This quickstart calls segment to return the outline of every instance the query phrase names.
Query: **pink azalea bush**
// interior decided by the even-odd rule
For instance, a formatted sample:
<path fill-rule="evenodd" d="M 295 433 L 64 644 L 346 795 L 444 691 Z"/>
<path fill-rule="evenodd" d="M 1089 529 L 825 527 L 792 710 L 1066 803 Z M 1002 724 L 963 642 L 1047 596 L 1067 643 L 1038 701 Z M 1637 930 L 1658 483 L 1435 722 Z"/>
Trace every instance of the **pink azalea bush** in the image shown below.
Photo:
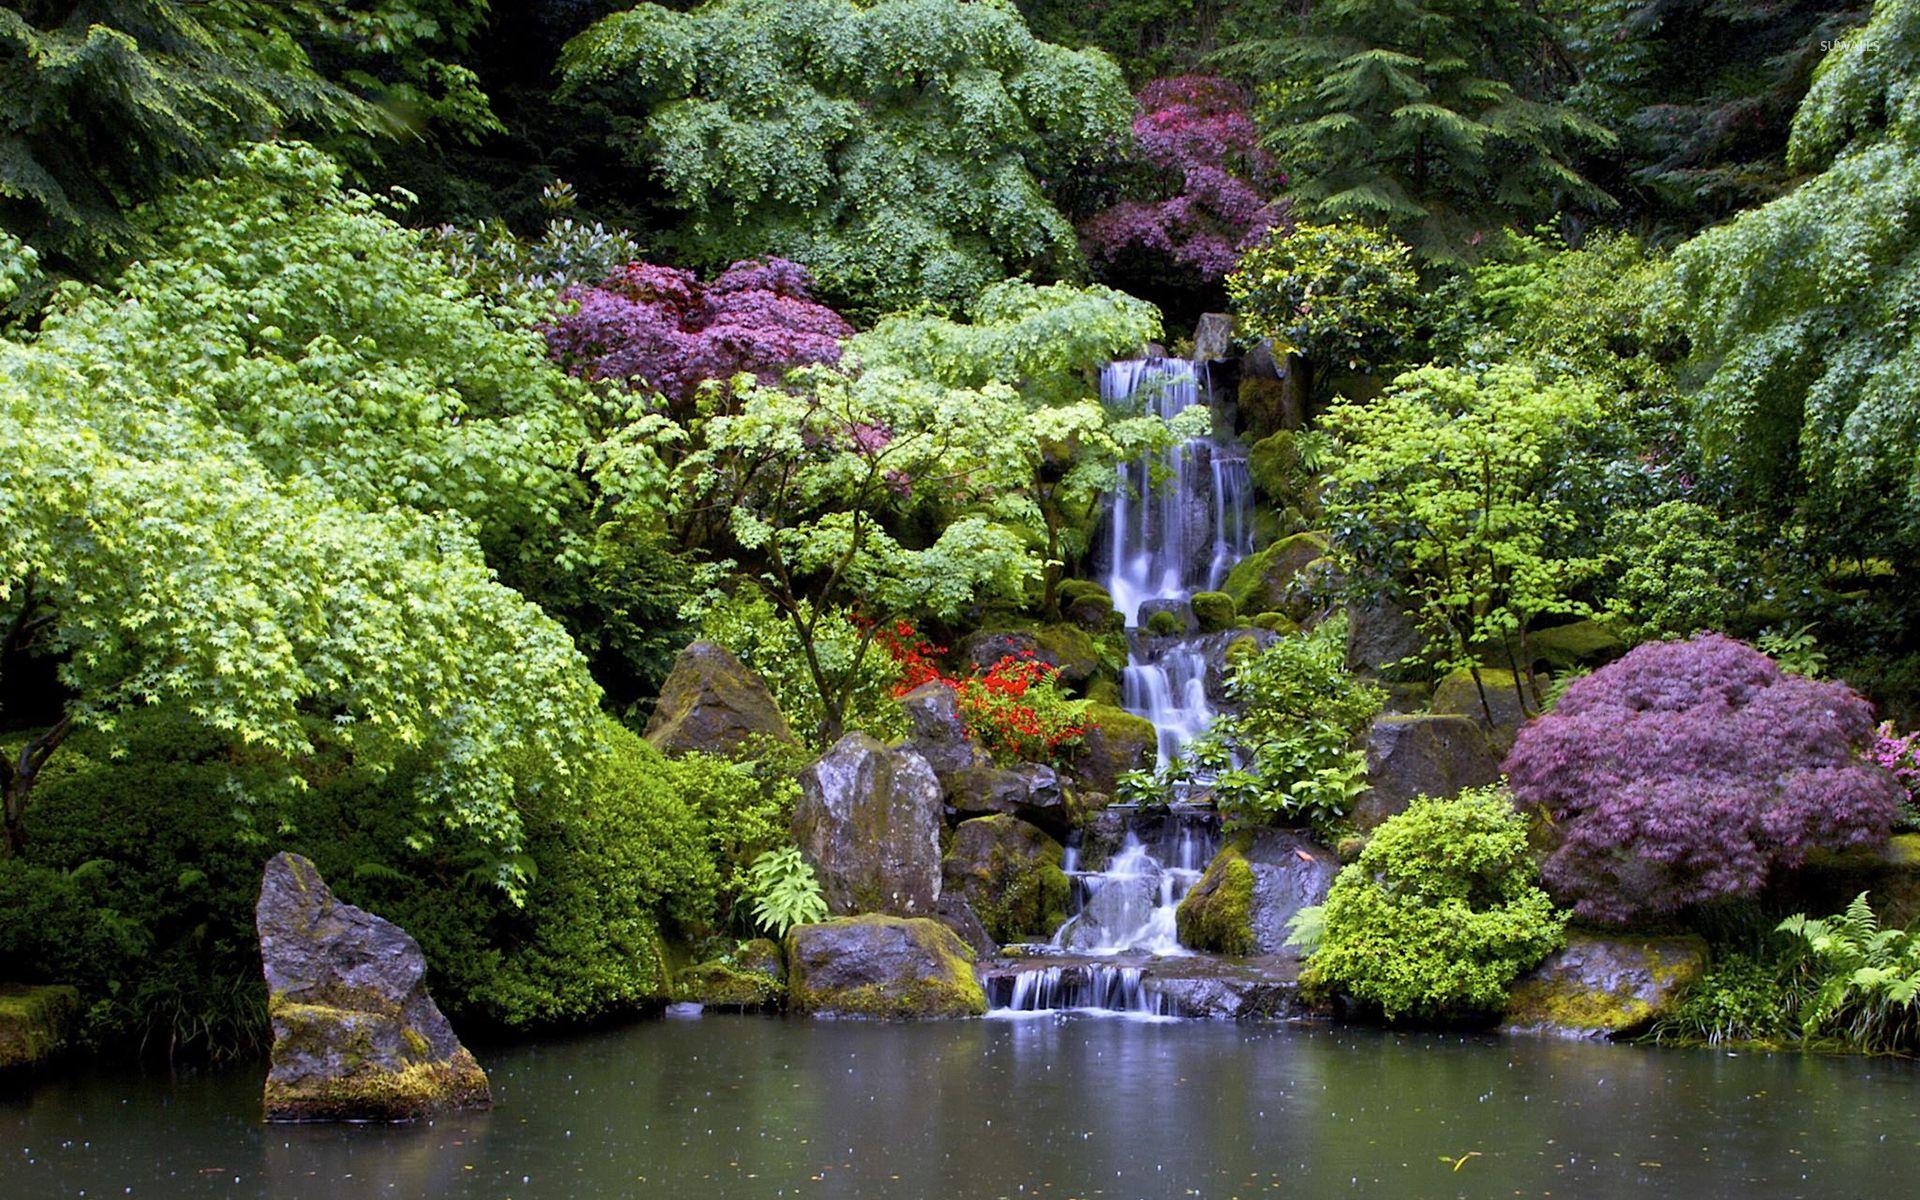
<path fill-rule="evenodd" d="M 1505 766 L 1518 804 L 1546 811 L 1560 840 L 1542 868 L 1549 887 L 1583 919 L 1620 924 L 1759 891 L 1774 872 L 1798 866 L 1811 850 L 1873 846 L 1887 840 L 1903 794 L 1893 775 L 1865 757 L 1876 734 L 1872 706 L 1844 684 L 1785 673 L 1762 652 L 1719 634 L 1703 634 L 1687 642 L 1646 643 L 1607 667 L 1570 685 L 1553 711 L 1522 728 Z"/>
<path fill-rule="evenodd" d="M 1132 126 L 1138 154 L 1157 176 L 1158 198 L 1126 200 L 1092 217 L 1082 230 L 1090 254 L 1109 263 L 1130 251 L 1147 251 L 1190 270 L 1209 283 L 1219 280 L 1235 265 L 1241 247 L 1275 223 L 1276 211 L 1271 192 L 1283 181 L 1271 157 L 1261 148 L 1243 90 L 1214 76 L 1188 75 L 1152 81 L 1138 95 L 1138 113 Z"/>
<path fill-rule="evenodd" d="M 543 327 L 552 356 L 570 371 L 589 378 L 618 380 L 634 387 L 656 390 L 673 400 L 685 400 L 701 382 L 746 372 L 768 377 L 800 364 L 836 362 L 852 327 L 833 310 L 811 299 L 806 268 L 785 259 L 738 262 L 704 285 L 692 271 L 640 261 L 629 263 L 596 286 L 574 286 L 560 296 L 574 307 Z"/>

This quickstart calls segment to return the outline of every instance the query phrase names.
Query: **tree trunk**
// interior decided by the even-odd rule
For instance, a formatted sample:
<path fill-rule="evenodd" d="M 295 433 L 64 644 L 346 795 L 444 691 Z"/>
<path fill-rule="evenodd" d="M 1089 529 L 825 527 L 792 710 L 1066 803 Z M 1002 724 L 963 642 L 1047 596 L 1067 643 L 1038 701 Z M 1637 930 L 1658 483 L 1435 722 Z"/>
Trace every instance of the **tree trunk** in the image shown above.
<path fill-rule="evenodd" d="M 21 750 L 16 760 L 10 761 L 0 758 L 0 791 L 3 795 L 4 856 L 11 857 L 20 853 L 26 845 L 25 814 L 31 791 L 47 761 L 71 731 L 73 723 L 71 715 L 66 715 L 39 736 L 29 740 Z"/>

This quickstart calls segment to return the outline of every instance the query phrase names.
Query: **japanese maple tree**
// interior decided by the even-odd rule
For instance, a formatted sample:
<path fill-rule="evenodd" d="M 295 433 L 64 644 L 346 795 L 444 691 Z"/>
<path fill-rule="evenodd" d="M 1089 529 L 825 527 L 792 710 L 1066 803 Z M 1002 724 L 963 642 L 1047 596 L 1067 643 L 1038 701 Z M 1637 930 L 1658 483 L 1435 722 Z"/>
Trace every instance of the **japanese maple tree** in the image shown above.
<path fill-rule="evenodd" d="M 1813 850 L 1872 846 L 1887 839 L 1903 792 L 1891 773 L 1862 757 L 1876 735 L 1872 706 L 1842 683 L 1795 676 L 1746 644 L 1710 632 L 1685 642 L 1648 643 L 1567 689 L 1554 711 L 1524 726 L 1504 766 L 1518 804 L 1545 809 L 1561 840 L 1543 866 L 1548 885 L 1584 919 L 1616 923 L 1672 913 L 1705 902 L 1754 894 L 1775 871 L 1796 867 Z"/>
<path fill-rule="evenodd" d="M 552 355 L 576 374 L 658 391 L 673 401 L 685 401 L 702 382 L 746 372 L 768 379 L 789 366 L 838 362 L 842 340 L 853 333 L 851 326 L 833 310 L 811 299 L 807 270 L 791 261 L 772 257 L 764 261 L 740 261 L 706 284 L 694 272 L 638 260 L 628 264 L 597 285 L 568 288 L 560 298 L 574 306 L 544 327 Z"/>
<path fill-rule="evenodd" d="M 1111 263 L 1130 253 L 1144 253 L 1160 264 L 1170 263 L 1210 283 L 1219 281 L 1235 264 L 1241 247 L 1271 226 L 1279 213 L 1272 192 L 1284 181 L 1271 156 L 1259 146 L 1257 130 L 1247 111 L 1247 96 L 1241 88 L 1213 76 L 1187 75 L 1152 81 L 1141 90 L 1132 127 L 1137 153 L 1153 180 L 1139 197 L 1125 199 L 1091 218 L 1082 229 L 1091 257 Z"/>

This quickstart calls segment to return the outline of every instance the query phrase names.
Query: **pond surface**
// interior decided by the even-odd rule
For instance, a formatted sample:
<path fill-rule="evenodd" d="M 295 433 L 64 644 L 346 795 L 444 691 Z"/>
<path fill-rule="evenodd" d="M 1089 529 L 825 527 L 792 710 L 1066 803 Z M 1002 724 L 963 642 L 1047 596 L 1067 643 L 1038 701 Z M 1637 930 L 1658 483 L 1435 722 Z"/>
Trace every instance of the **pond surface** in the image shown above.
<path fill-rule="evenodd" d="M 1854 1197 L 1907 1194 L 1920 1170 L 1920 1069 L 1912 1063 L 1640 1049 L 1525 1039 L 1397 1035 L 1313 1027 L 1047 1018 L 893 1025 L 711 1016 L 663 1020 L 592 1035 L 480 1051 L 499 1102 L 493 1111 L 404 1127 L 264 1126 L 257 1121 L 260 1067 L 171 1079 L 103 1068 L 43 1083 L 27 1098 L 0 1099 L 0 1195 L 9 1200 L 72 1196 L 373 1198 L 836 1197 L 1387 1197 Z"/>

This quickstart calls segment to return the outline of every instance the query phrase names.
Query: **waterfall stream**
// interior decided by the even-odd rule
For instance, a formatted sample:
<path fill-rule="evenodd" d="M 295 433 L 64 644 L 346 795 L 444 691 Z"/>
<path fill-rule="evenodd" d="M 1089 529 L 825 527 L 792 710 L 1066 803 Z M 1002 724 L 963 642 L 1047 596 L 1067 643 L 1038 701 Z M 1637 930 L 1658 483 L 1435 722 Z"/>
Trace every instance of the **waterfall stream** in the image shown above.
<path fill-rule="evenodd" d="M 1184 440 L 1160 454 L 1122 465 L 1110 510 L 1108 589 L 1127 629 L 1130 657 L 1123 676 L 1123 706 L 1153 723 L 1158 735 L 1156 765 L 1164 771 L 1211 722 L 1217 709 L 1207 690 L 1208 655 L 1189 633 L 1188 604 L 1195 591 L 1218 589 L 1233 566 L 1252 551 L 1252 491 L 1245 454 L 1227 436 L 1213 435 Z M 1069 846 L 1065 867 L 1074 884 L 1073 914 L 1055 934 L 1047 951 L 1113 961 L 1077 961 L 1072 967 L 1050 966 L 1017 975 L 994 1007 L 1005 1014 L 1092 1010 L 1166 1016 L 1164 1000 L 1142 984 L 1141 958 L 1186 955 L 1177 935 L 1176 908 L 1218 850 L 1217 824 L 1208 810 L 1179 806 L 1147 825 L 1129 814 L 1120 843 L 1096 870 L 1081 870 L 1079 843 Z M 1110 363 L 1101 374 L 1101 399 L 1111 406 L 1137 405 L 1168 420 L 1191 406 L 1212 402 L 1205 376 L 1185 360 L 1145 359 Z M 1156 635 L 1145 628 L 1153 613 L 1171 609 L 1182 632 Z"/>

